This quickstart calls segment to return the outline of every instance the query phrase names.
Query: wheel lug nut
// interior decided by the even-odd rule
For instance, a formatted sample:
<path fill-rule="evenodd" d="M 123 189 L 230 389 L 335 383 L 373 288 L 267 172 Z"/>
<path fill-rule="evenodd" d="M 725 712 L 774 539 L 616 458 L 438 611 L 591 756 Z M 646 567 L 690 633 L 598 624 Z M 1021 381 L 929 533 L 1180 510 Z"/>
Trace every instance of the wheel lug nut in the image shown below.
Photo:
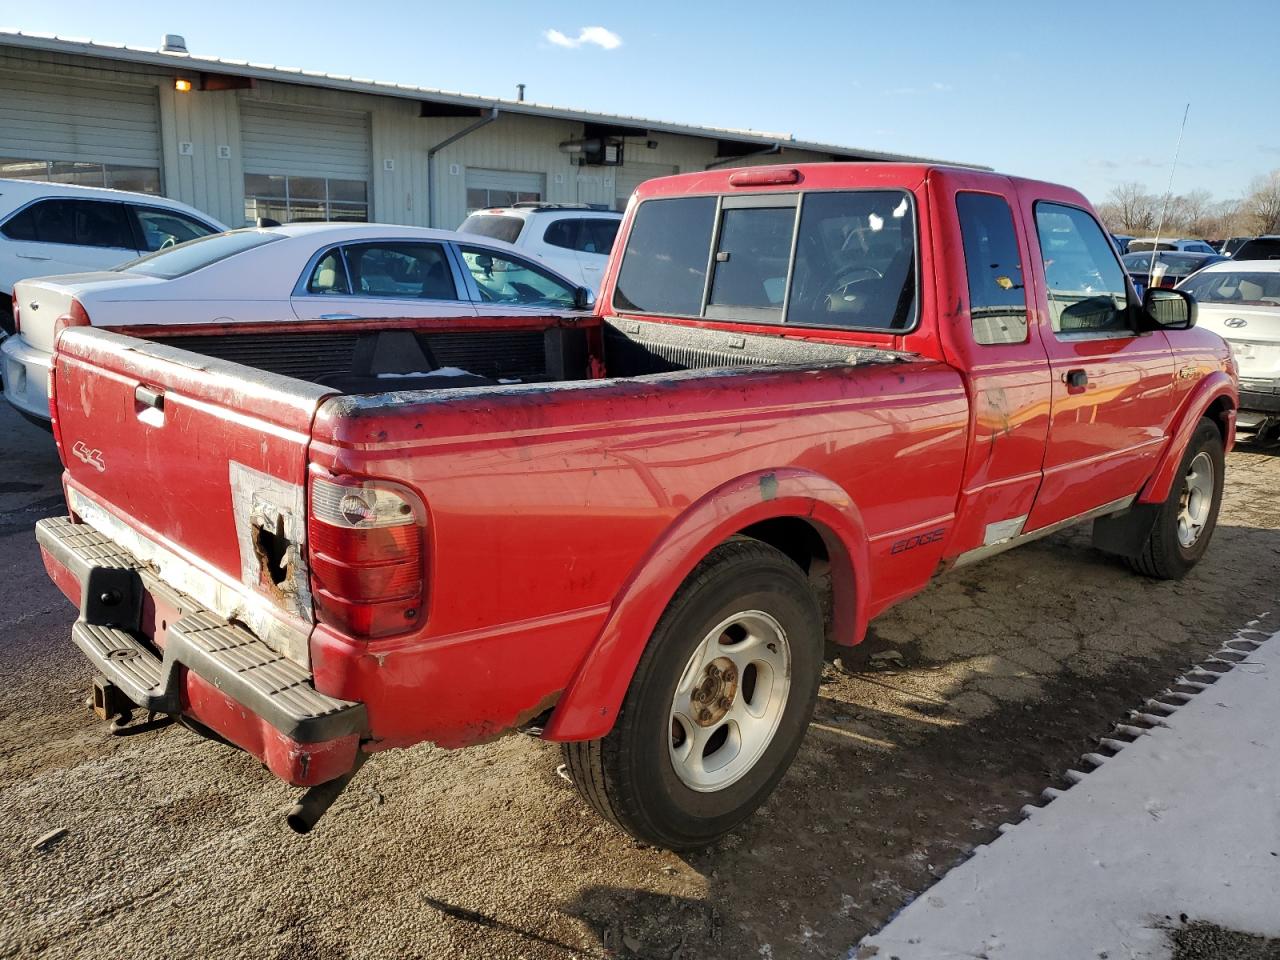
<path fill-rule="evenodd" d="M 699 718 L 701 721 L 706 722 L 710 721 L 712 717 L 711 711 L 707 709 L 700 710 Z"/>
<path fill-rule="evenodd" d="M 719 704 L 721 708 L 727 710 L 731 708 L 733 704 L 733 699 L 726 697 L 721 699 Z"/>

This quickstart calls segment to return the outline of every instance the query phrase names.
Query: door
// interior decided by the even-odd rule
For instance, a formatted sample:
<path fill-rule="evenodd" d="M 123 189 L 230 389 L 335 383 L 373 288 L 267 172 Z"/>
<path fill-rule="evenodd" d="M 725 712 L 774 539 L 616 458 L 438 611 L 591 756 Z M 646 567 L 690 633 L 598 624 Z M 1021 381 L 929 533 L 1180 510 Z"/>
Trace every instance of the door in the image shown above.
<path fill-rule="evenodd" d="M 1049 438 L 1045 450 L 1043 483 L 1026 528 L 1030 531 L 1116 503 L 1137 493 L 1155 466 L 1172 413 L 1174 365 L 1168 341 L 1162 332 L 1138 332 L 1137 323 L 1140 308 L 1105 231 L 1088 211 L 1069 202 L 1023 198 L 1023 218 L 1038 243 L 1039 255 L 1031 265 L 1037 284 L 1038 308 L 1048 321 L 1042 331 L 1049 362 L 1052 391 Z"/>
<path fill-rule="evenodd" d="M 934 205 L 955 215 L 938 217 L 937 255 L 944 265 L 938 272 L 940 302 L 959 306 L 956 322 L 939 325 L 945 358 L 965 374 L 971 412 L 971 442 L 957 512 L 957 524 L 947 545 L 946 557 L 981 556 L 1023 533 L 1042 480 L 1042 463 L 1049 430 L 1051 389 L 1048 360 L 1034 312 L 1030 311 L 1026 282 L 1029 245 L 1015 218 L 1016 198 L 1011 183 L 954 171 L 941 171 L 930 177 Z"/>
<path fill-rule="evenodd" d="M 137 256 L 133 231 L 123 203 L 109 201 L 51 198 L 34 202 L 11 217 L 3 226 L 3 234 L 10 240 L 19 275 L 13 279 L 21 279 L 110 268 Z"/>
<path fill-rule="evenodd" d="M 395 240 L 363 242 L 336 246 L 321 252 L 306 269 L 292 296 L 293 311 L 300 319 L 362 319 L 366 318 L 475 317 L 476 311 L 443 243 Z"/>

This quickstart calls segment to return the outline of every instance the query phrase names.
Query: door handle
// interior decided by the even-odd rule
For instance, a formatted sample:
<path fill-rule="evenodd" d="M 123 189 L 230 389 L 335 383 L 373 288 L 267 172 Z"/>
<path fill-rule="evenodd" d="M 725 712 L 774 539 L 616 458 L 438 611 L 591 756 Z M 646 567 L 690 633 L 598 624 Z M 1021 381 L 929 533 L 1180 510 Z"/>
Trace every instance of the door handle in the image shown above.
<path fill-rule="evenodd" d="M 1063 379 L 1069 388 L 1078 389 L 1086 387 L 1088 382 L 1088 377 L 1087 372 L 1083 369 L 1070 370 L 1063 374 Z"/>
<path fill-rule="evenodd" d="M 330 313 L 320 315 L 320 319 L 331 320 L 350 320 L 361 319 L 358 315 L 347 313 Z"/>
<path fill-rule="evenodd" d="M 156 390 L 140 385 L 135 388 L 135 400 L 141 406 L 162 411 L 164 407 L 164 392 L 161 390 Z"/>

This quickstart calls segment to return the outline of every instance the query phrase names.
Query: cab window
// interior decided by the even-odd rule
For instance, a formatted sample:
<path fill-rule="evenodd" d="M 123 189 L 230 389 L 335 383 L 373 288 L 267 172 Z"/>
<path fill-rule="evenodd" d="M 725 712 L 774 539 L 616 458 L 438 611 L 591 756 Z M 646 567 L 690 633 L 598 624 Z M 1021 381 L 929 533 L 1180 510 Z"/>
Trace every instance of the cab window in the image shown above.
<path fill-rule="evenodd" d="M 1040 202 L 1035 205 L 1037 232 L 1043 261 L 1053 330 L 1056 335 L 1132 333 L 1125 274 L 1106 235 L 1096 221 L 1082 209 L 1054 203 Z"/>
<path fill-rule="evenodd" d="M 972 333 L 976 343 L 984 345 L 1014 344 L 1026 342 L 1028 331 L 1027 311 L 1021 260 L 1011 209 L 1001 196 L 972 192 L 957 193 L 956 203 L 966 265 Z"/>

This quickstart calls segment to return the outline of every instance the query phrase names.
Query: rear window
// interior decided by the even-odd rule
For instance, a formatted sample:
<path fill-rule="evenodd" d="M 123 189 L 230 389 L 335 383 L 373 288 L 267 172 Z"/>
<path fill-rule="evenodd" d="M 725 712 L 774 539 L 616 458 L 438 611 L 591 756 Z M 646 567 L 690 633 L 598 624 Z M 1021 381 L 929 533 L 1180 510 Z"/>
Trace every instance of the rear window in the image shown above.
<path fill-rule="evenodd" d="M 613 304 L 618 311 L 858 329 L 905 331 L 913 325 L 916 308 L 915 238 L 914 208 L 906 191 L 859 191 L 729 195 L 718 204 L 715 197 L 656 199 L 639 204 L 623 258 Z"/>
<path fill-rule="evenodd" d="M 501 215 L 477 213 L 467 217 L 459 227 L 459 232 L 474 234 L 510 243 L 516 243 L 525 222 L 522 218 Z"/>
<path fill-rule="evenodd" d="M 1163 252 L 1157 252 L 1155 258 L 1156 266 L 1163 265 L 1167 274 L 1184 275 L 1192 273 L 1206 262 L 1206 255 L 1191 255 Z M 1148 253 L 1131 254 L 1121 257 L 1127 271 L 1148 272 L 1152 262 L 1152 254 Z"/>
<path fill-rule="evenodd" d="M 1159 242 L 1148 240 L 1133 240 L 1128 244 L 1127 251 L 1131 253 L 1133 252 L 1158 250 L 1161 251 L 1173 251 L 1177 249 L 1176 245 L 1171 242 Z"/>
<path fill-rule="evenodd" d="M 1244 242 L 1237 250 L 1234 255 L 1234 259 L 1241 260 L 1257 260 L 1280 259 L 1280 237 L 1261 237 Z"/>
<path fill-rule="evenodd" d="M 282 235 L 250 229 L 211 235 L 152 253 L 115 268 L 116 272 L 127 272 L 168 279 L 184 276 L 216 262 L 249 250 L 283 239 Z"/>
<path fill-rule="evenodd" d="M 1280 306 L 1280 272 L 1208 271 L 1192 277 L 1178 287 L 1201 302 L 1272 306 Z"/>

